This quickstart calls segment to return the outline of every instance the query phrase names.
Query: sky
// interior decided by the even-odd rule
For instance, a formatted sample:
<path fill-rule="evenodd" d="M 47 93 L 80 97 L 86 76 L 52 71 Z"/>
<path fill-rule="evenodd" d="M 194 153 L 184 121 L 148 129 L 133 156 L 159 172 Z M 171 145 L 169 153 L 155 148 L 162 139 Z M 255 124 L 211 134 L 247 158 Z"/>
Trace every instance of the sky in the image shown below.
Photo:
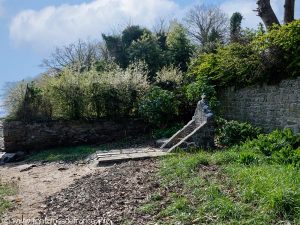
<path fill-rule="evenodd" d="M 44 71 L 40 65 L 43 59 L 49 56 L 55 47 L 65 45 L 76 41 L 80 39 L 85 40 L 99 40 L 102 33 L 111 33 L 119 30 L 129 23 L 142 25 L 151 28 L 161 19 L 183 18 L 189 8 L 196 4 L 212 4 L 219 5 L 229 16 L 234 12 L 239 11 L 244 17 L 243 27 L 256 28 L 258 23 L 262 22 L 253 10 L 256 8 L 256 0 L 144 0 L 0 0 L 0 91 L 4 88 L 8 82 L 13 82 L 28 78 L 32 78 Z M 283 7 L 283 0 L 271 0 L 271 5 L 278 16 L 282 21 Z M 299 18 L 300 10 L 300 6 L 299 1 L 296 1 L 296 17 Z"/>

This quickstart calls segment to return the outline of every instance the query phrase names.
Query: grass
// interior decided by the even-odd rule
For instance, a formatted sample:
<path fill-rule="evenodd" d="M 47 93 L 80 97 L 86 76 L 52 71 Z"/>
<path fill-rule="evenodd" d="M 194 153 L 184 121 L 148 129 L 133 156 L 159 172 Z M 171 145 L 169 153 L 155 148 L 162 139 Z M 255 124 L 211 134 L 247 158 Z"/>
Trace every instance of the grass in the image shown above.
<path fill-rule="evenodd" d="M 212 152 L 182 153 L 164 158 L 161 162 L 160 169 L 157 176 L 161 186 L 155 196 L 160 196 L 156 198 L 151 197 L 149 201 L 140 209 L 143 214 L 152 215 L 157 224 L 275 224 L 300 224 L 300 169 L 289 165 L 270 163 L 266 157 L 260 154 L 246 151 L 238 152 L 227 150 L 229 151 Z"/>
<path fill-rule="evenodd" d="M 92 147 L 90 146 L 67 147 L 56 148 L 34 152 L 26 157 L 24 161 L 31 162 L 43 161 L 52 162 L 62 161 L 65 162 L 73 162 L 83 160 L 89 156 L 99 151 L 108 151 L 112 149 L 120 149 L 124 148 L 131 147 L 136 144 L 142 143 L 149 137 L 145 136 L 146 137 L 140 137 L 140 139 L 135 140 L 131 138 L 126 138 L 119 140 L 119 141 Z"/>
<path fill-rule="evenodd" d="M 90 147 L 86 146 L 82 146 L 78 147 L 75 147 L 57 148 L 46 150 L 41 151 L 33 153 L 26 158 L 25 160 L 31 162 L 42 161 L 53 162 L 57 161 L 72 162 L 82 160 L 89 156 L 97 151 L 97 149 L 95 148 Z"/>
<path fill-rule="evenodd" d="M 11 195 L 14 195 L 16 191 L 14 187 L 11 185 L 1 184 L 0 182 L 0 218 L 3 213 L 11 207 L 12 207 L 12 203 L 9 201 L 4 198 Z"/>

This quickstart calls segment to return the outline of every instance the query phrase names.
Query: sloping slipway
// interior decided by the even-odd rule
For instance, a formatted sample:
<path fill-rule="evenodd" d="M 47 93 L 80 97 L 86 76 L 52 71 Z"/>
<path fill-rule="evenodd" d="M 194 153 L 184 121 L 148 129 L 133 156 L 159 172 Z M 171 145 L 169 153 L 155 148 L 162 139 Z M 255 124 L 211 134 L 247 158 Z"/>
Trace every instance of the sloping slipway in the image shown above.
<path fill-rule="evenodd" d="M 202 96 L 202 100 L 198 102 L 194 115 L 191 121 L 187 124 L 180 130 L 165 142 L 161 147 L 162 151 L 170 152 L 174 151 L 176 148 L 180 148 L 185 149 L 191 147 L 201 147 L 207 149 L 214 147 L 214 121 L 213 114 L 209 108 L 207 101 L 205 96 Z"/>

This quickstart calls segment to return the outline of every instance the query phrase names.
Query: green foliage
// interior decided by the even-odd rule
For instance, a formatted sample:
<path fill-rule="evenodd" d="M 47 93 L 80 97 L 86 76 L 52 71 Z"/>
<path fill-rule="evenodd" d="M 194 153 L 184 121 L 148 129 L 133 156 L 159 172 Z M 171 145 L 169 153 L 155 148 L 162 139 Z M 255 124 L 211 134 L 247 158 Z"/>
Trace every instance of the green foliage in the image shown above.
<path fill-rule="evenodd" d="M 30 90 L 34 90 L 36 94 L 30 94 L 28 98 L 22 97 L 26 92 L 21 89 L 20 97 L 14 93 L 20 92 L 19 86 L 11 90 L 10 96 L 16 96 L 9 101 L 19 107 L 17 109 L 21 108 L 25 103 L 30 106 L 32 110 L 24 111 L 22 117 L 12 111 L 12 115 L 15 115 L 14 119 L 31 118 L 36 119 L 38 115 L 45 111 L 50 111 L 52 115 L 47 118 L 54 119 L 60 118 L 67 119 L 101 118 L 104 117 L 115 119 L 122 117 L 129 117 L 137 115 L 137 107 L 138 101 L 149 88 L 149 84 L 147 80 L 147 69 L 144 63 L 140 62 L 132 63 L 125 71 L 117 66 L 112 66 L 107 70 L 98 71 L 94 68 L 88 71 L 79 72 L 70 68 L 65 68 L 57 77 L 46 75 L 38 79 L 34 84 L 35 89 L 31 88 Z M 48 103 L 47 108 L 42 102 Z M 21 84 L 25 87 L 27 85 Z"/>
<path fill-rule="evenodd" d="M 81 146 L 79 147 L 59 148 L 49 149 L 42 151 L 37 152 L 30 155 L 25 159 L 28 162 L 36 162 L 40 161 L 55 162 L 61 161 L 66 162 L 72 162 L 76 161 L 83 160 L 89 156 L 97 151 L 95 148 L 93 148 L 85 146 Z"/>
<path fill-rule="evenodd" d="M 182 85 L 184 77 L 183 74 L 178 67 L 175 67 L 171 65 L 172 66 L 164 67 L 156 73 L 155 81 L 157 81 L 155 83 L 162 88 L 167 90 L 171 90 L 172 91 L 177 89 Z"/>
<path fill-rule="evenodd" d="M 128 54 L 129 58 L 131 61 L 140 60 L 145 61 L 148 66 L 149 70 L 149 80 L 153 80 L 154 77 L 156 72 L 158 71 L 161 66 L 162 59 L 161 56 L 161 50 L 158 44 L 156 37 L 151 34 L 145 33 L 144 33 L 142 37 L 136 41 L 134 41 L 128 49 Z"/>
<path fill-rule="evenodd" d="M 129 26 L 125 28 L 122 32 L 122 41 L 125 47 L 126 48 L 130 47 L 130 46 L 134 41 L 138 41 L 145 33 L 150 34 L 152 33 L 145 28 L 142 28 L 139 26 L 132 25 L 134 26 Z"/>
<path fill-rule="evenodd" d="M 280 221 L 287 221 L 284 223 L 297 224 L 300 222 L 300 197 L 299 188 L 300 182 L 298 174 L 300 170 L 282 165 L 267 165 L 265 164 L 257 166 L 240 166 L 236 165 L 226 166 L 226 172 L 232 179 L 232 185 L 236 185 L 239 192 L 239 197 L 245 202 L 257 205 L 264 213 L 269 224 L 274 224 Z"/>
<path fill-rule="evenodd" d="M 252 30 L 242 30 L 240 43 L 233 43 L 226 46 L 218 48 L 214 53 L 206 54 L 202 54 L 193 61 L 189 69 L 190 74 L 200 80 L 204 80 L 208 81 L 206 85 L 215 85 L 216 88 L 230 86 L 242 87 L 248 85 L 264 82 L 277 81 L 281 79 L 299 75 L 299 54 L 300 38 L 299 20 L 286 25 L 280 26 L 276 26 L 266 34 L 261 30 L 255 34 Z"/>
<path fill-rule="evenodd" d="M 231 42 L 238 42 L 240 41 L 241 31 L 241 24 L 243 17 L 239 12 L 234 12 L 236 13 L 233 13 L 230 19 L 230 36 Z"/>
<path fill-rule="evenodd" d="M 271 30 L 267 33 L 263 35 L 261 35 L 255 40 L 253 44 L 257 50 L 262 54 L 266 55 L 270 54 L 270 49 L 274 50 L 275 48 L 277 54 L 279 54 L 278 58 L 275 59 L 272 65 L 274 66 L 280 62 L 280 66 L 283 68 L 279 68 L 279 74 L 282 78 L 286 77 L 286 74 L 294 76 L 299 76 L 300 74 L 299 45 L 300 47 L 300 20 L 296 20 L 292 22 L 282 26 L 274 25 Z"/>
<path fill-rule="evenodd" d="M 210 84 L 207 77 L 197 77 L 195 82 L 193 82 L 185 86 L 185 93 L 186 97 L 191 104 L 194 105 L 200 100 L 203 94 L 206 95 L 207 98 L 209 102 L 210 107 L 215 111 L 218 104 L 218 102 L 216 96 L 215 86 Z"/>
<path fill-rule="evenodd" d="M 179 103 L 172 92 L 165 90 L 162 89 L 156 86 L 153 86 L 149 92 L 142 98 L 139 104 L 139 111 L 142 117 L 150 123 L 157 126 L 167 125 L 169 121 L 170 121 L 177 115 L 178 111 L 178 107 Z"/>
<path fill-rule="evenodd" d="M 249 140 L 239 146 L 235 146 L 236 151 L 244 151 L 261 153 L 269 158 L 273 162 L 281 164 L 288 164 L 296 166 L 296 167 L 300 165 L 300 136 L 295 134 L 289 129 L 282 130 L 284 131 L 278 130 L 273 131 L 269 134 L 260 134 L 257 139 Z"/>
<path fill-rule="evenodd" d="M 84 117 L 84 110 L 87 102 L 85 101 L 86 99 L 85 92 L 86 86 L 82 84 L 84 84 L 84 80 L 80 73 L 76 71 L 69 69 L 65 69 L 61 75 L 57 78 L 49 78 L 47 86 L 46 86 L 49 96 L 51 99 L 54 111 L 60 117 L 71 119 L 79 119 Z"/>
<path fill-rule="evenodd" d="M 230 121 L 222 120 L 220 123 L 222 124 L 218 131 L 218 143 L 223 146 L 231 146 L 237 144 L 239 144 L 249 139 L 255 139 L 260 134 L 262 130 L 260 128 L 252 126 L 251 124 L 247 123 L 241 123 L 237 121 Z"/>
<path fill-rule="evenodd" d="M 6 210 L 7 210 L 12 207 L 12 202 L 9 201 L 4 198 L 15 194 L 17 190 L 15 189 L 17 188 L 13 186 L 15 185 L 9 185 L 1 183 L 0 182 L 0 219 Z M 1 223 L 1 218 L 0 221 Z M 1 179 L 0 181 L 1 182 Z"/>
<path fill-rule="evenodd" d="M 251 149 L 240 149 L 240 152 L 232 148 L 228 150 L 212 152 L 208 153 L 200 150 L 192 154 L 184 152 L 171 155 L 162 159 L 157 177 L 160 186 L 156 190 L 156 195 L 160 198 L 149 199 L 145 206 L 148 210 L 143 211 L 142 214 L 146 216 L 150 214 L 155 222 L 159 224 L 173 224 L 177 223 L 186 224 L 277 224 L 281 223 L 288 224 L 299 224 L 300 220 L 300 192 L 299 188 L 300 182 L 299 169 L 285 164 L 275 164 L 269 163 L 268 156 L 263 155 L 256 152 Z"/>
<path fill-rule="evenodd" d="M 171 58 L 171 63 L 177 66 L 183 71 L 187 71 L 189 61 L 192 54 L 192 46 L 189 39 L 188 38 L 186 29 L 180 24 L 178 23 L 173 23 L 170 28 L 170 30 L 167 36 L 167 44 L 169 52 L 169 54 Z"/>
<path fill-rule="evenodd" d="M 109 56 L 122 68 L 126 68 L 128 65 L 129 61 L 127 56 L 125 47 L 123 42 L 122 41 L 122 37 L 115 35 L 113 36 L 102 34 L 102 37 L 105 43 L 105 45 L 109 53 Z"/>
<path fill-rule="evenodd" d="M 257 155 L 253 153 L 241 153 L 239 156 L 239 162 L 245 165 L 250 165 L 256 163 L 258 160 Z"/>
<path fill-rule="evenodd" d="M 49 120 L 52 115 L 52 107 L 48 99 L 44 97 L 44 91 L 40 88 L 36 82 L 27 83 L 23 81 L 18 84 L 13 88 L 10 91 L 7 97 L 6 102 L 8 106 L 9 114 L 9 119 L 19 119 L 24 121 L 39 120 Z"/>

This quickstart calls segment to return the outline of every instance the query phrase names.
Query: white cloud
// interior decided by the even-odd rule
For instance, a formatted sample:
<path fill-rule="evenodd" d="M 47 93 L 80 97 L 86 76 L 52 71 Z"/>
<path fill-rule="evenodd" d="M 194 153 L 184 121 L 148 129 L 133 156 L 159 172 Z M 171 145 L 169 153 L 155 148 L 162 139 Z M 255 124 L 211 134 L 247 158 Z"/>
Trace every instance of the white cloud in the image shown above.
<path fill-rule="evenodd" d="M 55 46 L 69 43 L 79 39 L 96 38 L 100 38 L 101 33 L 106 33 L 112 31 L 113 26 L 123 26 L 129 22 L 151 27 L 156 23 L 158 19 L 168 17 L 176 14 L 180 9 L 178 5 L 171 0 L 93 0 L 92 2 L 75 5 L 66 4 L 58 6 L 50 6 L 37 11 L 33 10 L 24 10 L 14 17 L 10 25 L 10 38 L 16 46 L 24 45 L 33 47 L 39 50 L 48 50 Z"/>
<path fill-rule="evenodd" d="M 246 27 L 253 28 L 257 28 L 258 23 L 263 21 L 257 15 L 257 13 L 253 11 L 257 8 L 256 1 L 254 0 L 224 0 L 226 1 L 222 3 L 220 7 L 230 16 L 235 12 L 240 12 L 243 16 L 244 17 L 243 26 Z M 271 0 L 271 4 L 273 9 L 277 16 L 280 22 L 282 22 L 283 18 L 283 7 L 284 1 L 280 0 Z M 300 4 L 296 3 L 295 12 L 295 14 L 296 18 L 300 16 Z"/>

